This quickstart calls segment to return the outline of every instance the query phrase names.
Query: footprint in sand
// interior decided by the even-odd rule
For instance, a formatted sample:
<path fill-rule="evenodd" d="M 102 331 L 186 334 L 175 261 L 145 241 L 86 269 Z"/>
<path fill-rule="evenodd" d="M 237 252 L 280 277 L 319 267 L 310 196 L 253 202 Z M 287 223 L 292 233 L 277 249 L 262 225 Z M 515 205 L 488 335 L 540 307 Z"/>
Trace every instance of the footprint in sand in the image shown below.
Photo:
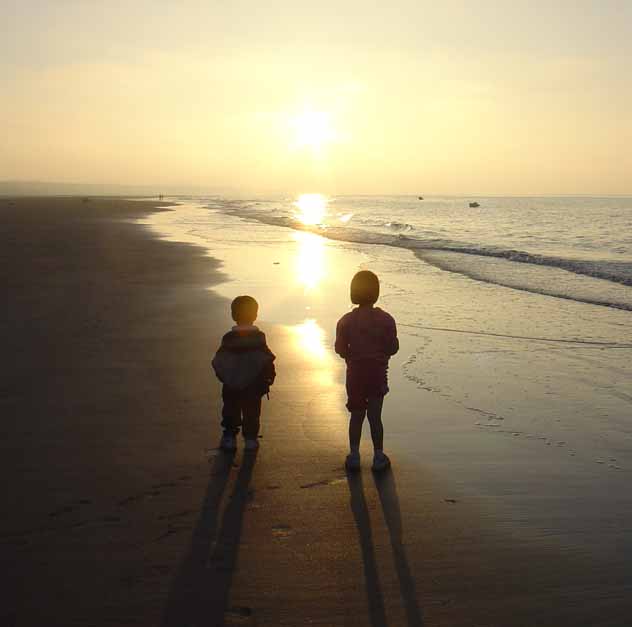
<path fill-rule="evenodd" d="M 153 490 L 154 489 L 165 488 L 177 487 L 177 483 L 169 481 L 168 482 L 164 482 L 156 484 L 151 486 Z"/>
<path fill-rule="evenodd" d="M 49 513 L 50 518 L 51 517 L 56 517 L 60 515 L 73 512 L 76 508 L 71 505 L 67 505 L 59 508 Z"/>
<path fill-rule="evenodd" d="M 151 570 L 161 575 L 165 575 L 171 572 L 172 568 L 168 565 L 158 564 L 156 564 L 151 566 Z"/>
<path fill-rule="evenodd" d="M 205 449 L 205 454 L 209 463 L 215 458 L 219 456 L 223 453 L 222 449 L 218 448 L 214 448 L 212 449 Z"/>
<path fill-rule="evenodd" d="M 344 478 L 328 479 L 306 484 L 299 486 L 303 489 L 306 489 L 315 487 L 340 484 L 347 481 L 346 477 L 342 477 Z"/>
<path fill-rule="evenodd" d="M 253 613 L 253 611 L 250 607 L 244 606 L 232 606 L 225 611 L 223 624 L 227 626 L 250 624 Z"/>
<path fill-rule="evenodd" d="M 181 510 L 183 511 L 173 513 L 160 515 L 158 518 L 160 520 L 169 520 L 181 518 L 186 517 L 196 512 L 190 509 L 188 510 Z"/>
<path fill-rule="evenodd" d="M 143 499 L 143 495 L 133 495 L 120 500 L 118 503 L 119 506 L 128 506 L 133 504 Z"/>
<path fill-rule="evenodd" d="M 183 530 L 185 528 L 183 527 L 177 527 L 171 524 L 169 524 L 166 531 L 162 534 L 153 540 L 156 542 L 160 541 Z"/>
<path fill-rule="evenodd" d="M 178 483 L 174 481 L 164 481 L 159 483 L 152 485 L 150 489 L 138 494 L 129 496 L 119 500 L 117 504 L 120 506 L 129 506 L 137 503 L 147 498 L 151 498 L 159 496 L 162 494 L 162 490 L 170 488 L 178 487 Z M 177 479 L 182 481 L 190 478 L 188 475 Z"/>
<path fill-rule="evenodd" d="M 275 537 L 283 539 L 288 537 L 294 533 L 291 527 L 287 525 L 280 524 L 272 527 L 272 532 Z"/>

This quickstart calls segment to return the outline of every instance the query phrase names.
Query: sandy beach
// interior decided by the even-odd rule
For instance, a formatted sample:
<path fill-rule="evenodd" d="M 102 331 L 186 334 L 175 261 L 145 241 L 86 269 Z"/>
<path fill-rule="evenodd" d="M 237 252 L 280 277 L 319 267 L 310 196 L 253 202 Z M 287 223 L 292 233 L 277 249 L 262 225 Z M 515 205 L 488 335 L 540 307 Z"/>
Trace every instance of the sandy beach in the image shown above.
<path fill-rule="evenodd" d="M 190 244 L 162 241 L 137 223 L 167 205 L 118 199 L 0 199 L 3 227 L 0 270 L 7 303 L 1 333 L 5 354 L 0 400 L 6 432 L 1 445 L 5 511 L 0 527 L 3 570 L 1 623 L 8 626 L 131 625 L 197 626 L 206 625 L 388 625 L 493 626 L 628 625 L 632 614 L 632 573 L 624 558 L 631 545 L 625 469 L 596 481 L 593 467 L 543 451 L 544 443 L 511 432 L 491 438 L 481 429 L 461 429 L 464 408 L 427 389 L 422 396 L 424 423 L 417 422 L 421 402 L 407 391 L 411 381 L 394 373 L 391 411 L 400 415 L 392 440 L 396 453 L 392 472 L 377 478 L 368 471 L 369 443 L 363 437 L 364 470 L 351 478 L 341 469 L 346 447 L 343 364 L 332 357 L 330 346 L 319 358 L 299 340 L 322 342 L 307 329 L 297 338 L 295 327 L 301 317 L 283 301 L 260 322 L 278 359 L 278 380 L 264 408 L 261 448 L 255 456 L 219 452 L 218 388 L 209 361 L 229 323 L 230 290 L 247 291 L 254 283 L 235 284 L 207 250 Z M 249 256 L 284 274 L 286 247 L 270 244 L 263 259 L 249 242 L 234 259 Z M 331 253 L 343 283 L 357 259 L 342 247 Z M 465 355 L 473 346 L 452 337 L 435 343 L 436 354 L 454 354 L 455 342 Z M 337 318 L 345 293 L 319 305 L 327 321 Z M 462 361 L 452 386 L 475 376 L 478 364 Z M 391 371 L 400 372 L 412 355 L 405 341 Z M 434 291 L 432 296 L 447 304 L 460 296 Z"/>

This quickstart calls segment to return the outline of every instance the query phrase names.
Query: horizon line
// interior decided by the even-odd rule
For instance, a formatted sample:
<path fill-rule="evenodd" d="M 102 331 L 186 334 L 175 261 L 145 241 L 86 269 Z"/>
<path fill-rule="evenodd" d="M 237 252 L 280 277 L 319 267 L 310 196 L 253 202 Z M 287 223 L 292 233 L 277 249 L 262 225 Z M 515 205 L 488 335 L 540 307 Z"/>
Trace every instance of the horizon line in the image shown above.
<path fill-rule="evenodd" d="M 246 196 L 279 195 L 292 196 L 309 192 L 334 197 L 373 197 L 388 196 L 433 198 L 434 197 L 484 197 L 515 198 L 546 197 L 553 198 L 560 197 L 609 198 L 632 198 L 632 191 L 625 193 L 581 192 L 554 192 L 540 193 L 536 192 L 520 193 L 469 191 L 471 192 L 376 192 L 372 193 L 354 192 L 335 193 L 319 192 L 312 190 L 302 190 L 298 191 L 278 190 L 259 191 L 251 189 L 240 190 L 235 188 L 198 185 L 194 184 L 170 184 L 162 185 L 147 184 L 76 182 L 4 179 L 0 181 L 0 197 L 23 196 L 75 196 L 88 195 L 88 191 L 67 191 L 67 193 L 41 190 L 41 192 L 23 190 L 3 191 L 2 186 L 35 187 L 103 188 L 122 188 L 120 193 L 98 193 L 94 190 L 93 195 L 103 197 L 134 196 L 144 196 L 144 193 L 124 193 L 123 188 L 152 191 L 151 196 L 169 196 L 173 197 L 200 194 L 207 194 L 216 196 L 240 194 Z"/>

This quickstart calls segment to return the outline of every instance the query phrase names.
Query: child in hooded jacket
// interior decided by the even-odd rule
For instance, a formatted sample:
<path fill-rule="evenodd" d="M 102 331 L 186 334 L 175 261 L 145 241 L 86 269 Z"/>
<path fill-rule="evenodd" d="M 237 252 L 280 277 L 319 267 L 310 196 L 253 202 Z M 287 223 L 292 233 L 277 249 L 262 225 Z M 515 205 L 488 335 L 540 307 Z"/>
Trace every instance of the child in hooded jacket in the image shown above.
<path fill-rule="evenodd" d="M 222 420 L 223 435 L 219 446 L 226 451 L 234 451 L 237 445 L 236 440 L 241 426 L 245 443 L 245 450 L 252 451 L 258 448 L 262 396 L 267 394 L 275 378 L 274 355 L 267 345 L 265 335 L 254 324 L 258 314 L 258 302 L 250 296 L 238 296 L 231 304 L 231 313 L 236 325 L 223 336 L 220 347 L 212 361 L 212 365 L 216 375 L 222 383 L 222 397 L 223 401 Z"/>

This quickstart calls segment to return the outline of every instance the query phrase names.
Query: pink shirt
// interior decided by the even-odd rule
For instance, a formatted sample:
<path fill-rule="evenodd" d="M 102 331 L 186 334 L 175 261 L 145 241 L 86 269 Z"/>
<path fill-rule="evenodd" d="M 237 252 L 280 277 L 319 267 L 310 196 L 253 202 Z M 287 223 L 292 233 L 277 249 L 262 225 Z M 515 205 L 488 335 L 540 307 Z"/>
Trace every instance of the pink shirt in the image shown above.
<path fill-rule="evenodd" d="M 345 315 L 338 321 L 336 330 L 335 351 L 350 364 L 355 362 L 368 361 L 387 366 L 389 358 L 398 351 L 399 345 L 395 321 L 391 315 L 379 308 L 363 306 L 354 309 Z"/>

